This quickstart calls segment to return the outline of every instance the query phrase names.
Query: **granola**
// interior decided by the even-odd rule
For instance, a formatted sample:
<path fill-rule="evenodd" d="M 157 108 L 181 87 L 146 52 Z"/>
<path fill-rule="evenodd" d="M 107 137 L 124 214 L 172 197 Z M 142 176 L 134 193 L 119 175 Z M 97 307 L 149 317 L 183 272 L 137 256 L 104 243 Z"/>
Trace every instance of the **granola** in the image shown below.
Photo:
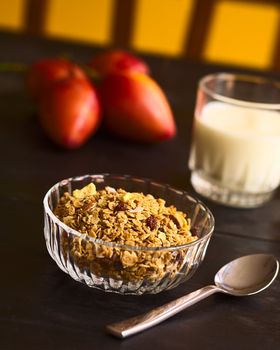
<path fill-rule="evenodd" d="M 107 276 L 123 280 L 134 281 L 146 279 L 157 280 L 168 274 L 174 276 L 183 266 L 187 249 L 175 250 L 157 250 L 144 248 L 155 248 L 168 247 L 186 244 L 196 240 L 197 236 L 193 235 L 191 231 L 191 223 L 186 214 L 178 210 L 173 206 L 166 206 L 166 202 L 160 198 L 156 198 L 150 194 L 146 195 L 136 192 L 128 192 L 123 189 L 117 189 L 110 187 L 97 191 L 94 184 L 90 184 L 81 189 L 74 190 L 72 194 L 64 193 L 54 211 L 55 215 L 68 226 L 82 233 L 83 237 L 68 236 L 66 231 L 62 238 L 62 250 L 65 254 L 69 251 L 76 264 L 81 268 L 89 268 L 91 272 L 99 276 Z M 126 247 L 119 247 L 98 243 L 99 239 L 104 242 L 116 243 Z M 141 247 L 140 249 L 130 249 L 126 246 Z M 89 237 L 96 239 L 98 241 L 92 241 Z"/>

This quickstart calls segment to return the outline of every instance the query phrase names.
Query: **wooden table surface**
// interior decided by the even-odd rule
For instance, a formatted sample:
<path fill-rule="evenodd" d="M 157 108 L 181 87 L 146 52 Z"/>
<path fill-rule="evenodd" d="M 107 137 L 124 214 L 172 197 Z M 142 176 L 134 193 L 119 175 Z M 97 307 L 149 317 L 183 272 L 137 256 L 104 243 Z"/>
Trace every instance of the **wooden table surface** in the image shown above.
<path fill-rule="evenodd" d="M 104 131 L 100 131 L 83 147 L 75 151 L 65 151 L 57 148 L 46 138 L 39 125 L 33 108 L 25 93 L 23 75 L 18 73 L 0 73 L 0 108 L 1 116 L 0 139 L 1 160 L 0 185 L 1 239 L 0 249 L 1 265 L 0 310 L 0 349 L 147 349 L 253 349 L 280 349 L 280 284 L 279 276 L 269 289 L 255 296 L 238 298 L 221 295 L 214 295 L 148 331 L 124 340 L 117 339 L 104 332 L 104 325 L 142 313 L 212 282 L 216 270 L 230 260 L 239 256 L 254 253 L 272 253 L 280 260 L 280 199 L 279 190 L 272 201 L 258 209 L 244 210 L 228 208 L 206 201 L 216 219 L 216 228 L 203 263 L 191 280 L 172 290 L 155 295 L 135 296 L 122 296 L 98 291 L 76 282 L 58 268 L 47 253 L 43 235 L 43 216 L 42 199 L 48 188 L 61 179 L 76 175 L 105 172 L 136 175 L 167 183 L 194 194 L 190 184 L 190 175 L 187 165 L 197 82 L 203 75 L 218 71 L 239 71 L 224 67 L 146 56 L 154 76 L 166 92 L 173 108 L 179 132 L 177 137 L 172 141 L 150 146 L 130 143 L 113 138 Z M 0 36 L 0 62 L 6 61 L 30 63 L 41 57 L 67 54 L 84 64 L 97 50 L 87 46 L 35 38 L 30 38 L 2 32 Z"/>

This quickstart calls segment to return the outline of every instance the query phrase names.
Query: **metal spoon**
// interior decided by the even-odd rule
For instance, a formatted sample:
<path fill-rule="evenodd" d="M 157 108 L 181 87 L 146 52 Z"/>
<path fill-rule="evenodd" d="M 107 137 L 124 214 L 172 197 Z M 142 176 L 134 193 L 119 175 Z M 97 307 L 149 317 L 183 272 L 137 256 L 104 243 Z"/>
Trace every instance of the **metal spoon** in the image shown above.
<path fill-rule="evenodd" d="M 152 310 L 147 313 L 116 323 L 107 326 L 106 331 L 120 338 L 124 338 L 142 331 L 154 326 L 214 293 L 220 292 L 235 296 L 246 296 L 255 294 L 267 288 L 273 282 L 277 275 L 279 270 L 279 263 L 274 256 L 266 254 L 255 254 L 241 257 L 228 263 L 219 270 L 215 276 L 215 285 L 209 285 Z"/>

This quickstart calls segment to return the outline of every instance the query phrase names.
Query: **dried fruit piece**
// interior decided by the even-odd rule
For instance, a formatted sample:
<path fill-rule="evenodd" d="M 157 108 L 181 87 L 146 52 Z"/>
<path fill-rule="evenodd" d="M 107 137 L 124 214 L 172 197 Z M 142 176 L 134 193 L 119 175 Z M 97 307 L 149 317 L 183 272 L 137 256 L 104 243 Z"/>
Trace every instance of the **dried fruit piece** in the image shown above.
<path fill-rule="evenodd" d="M 120 201 L 115 207 L 114 210 L 117 211 L 123 211 L 127 210 L 127 206 L 124 202 Z"/>
<path fill-rule="evenodd" d="M 155 215 L 152 215 L 146 219 L 146 224 L 151 230 L 155 230 L 157 227 L 157 219 L 153 216 Z"/>
<path fill-rule="evenodd" d="M 190 230 L 193 236 L 198 236 L 199 229 L 196 227 L 192 227 Z"/>

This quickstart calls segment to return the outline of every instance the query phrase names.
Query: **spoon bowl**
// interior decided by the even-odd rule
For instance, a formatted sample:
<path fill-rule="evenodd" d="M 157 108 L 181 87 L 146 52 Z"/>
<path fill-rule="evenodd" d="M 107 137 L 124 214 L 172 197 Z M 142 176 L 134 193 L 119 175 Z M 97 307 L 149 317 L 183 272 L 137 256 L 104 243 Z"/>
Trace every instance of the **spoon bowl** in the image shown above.
<path fill-rule="evenodd" d="M 107 326 L 106 328 L 108 332 L 120 338 L 124 338 L 142 331 L 156 325 L 192 305 L 216 292 L 220 292 L 234 296 L 248 296 L 262 291 L 268 287 L 275 279 L 279 271 L 279 262 L 273 255 L 265 254 L 254 254 L 241 257 L 230 262 L 221 268 L 215 275 L 215 285 L 209 285 L 148 312 L 139 316 Z"/>
<path fill-rule="evenodd" d="M 215 277 L 215 285 L 220 288 L 222 292 L 236 296 L 244 296 L 256 294 L 268 287 L 273 282 L 277 275 L 279 270 L 279 263 L 274 256 L 266 254 L 256 254 L 252 255 L 244 256 L 230 262 L 221 268 L 217 273 Z"/>

